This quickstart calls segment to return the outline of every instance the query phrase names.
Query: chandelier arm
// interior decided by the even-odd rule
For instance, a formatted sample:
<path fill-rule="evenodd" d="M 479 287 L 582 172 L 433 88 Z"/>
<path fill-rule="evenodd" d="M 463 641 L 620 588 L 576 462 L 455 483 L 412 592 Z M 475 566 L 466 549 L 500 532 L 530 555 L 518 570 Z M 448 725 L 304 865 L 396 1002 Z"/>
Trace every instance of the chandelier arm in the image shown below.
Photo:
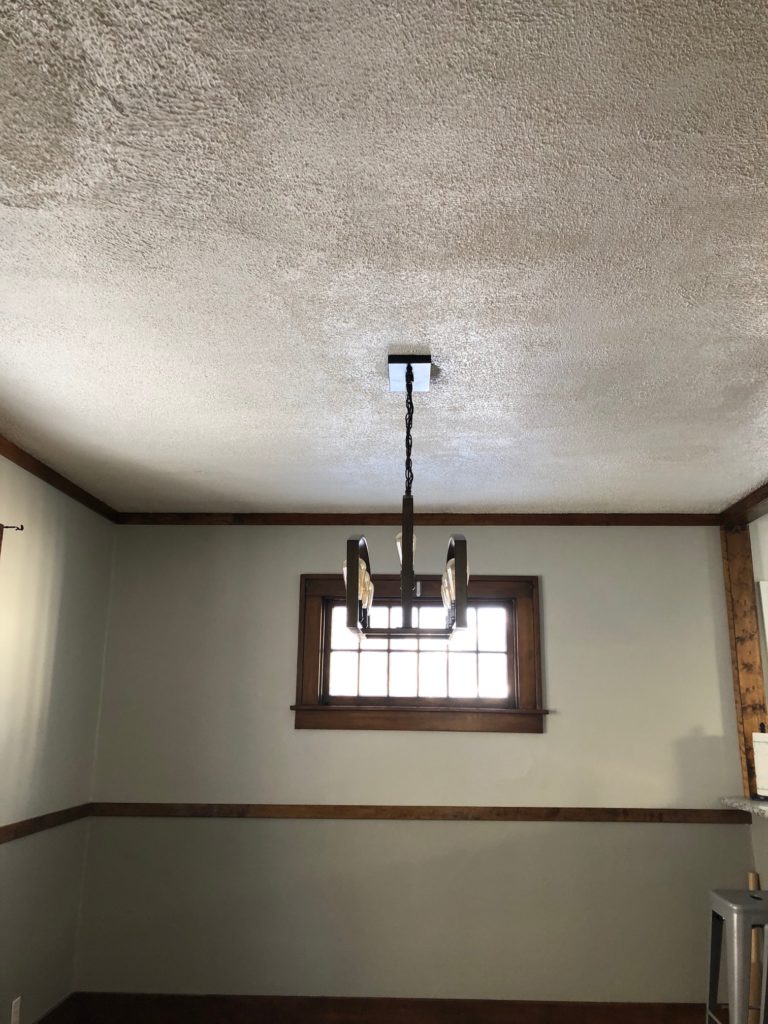
<path fill-rule="evenodd" d="M 367 615 L 359 599 L 359 587 L 360 577 L 359 562 L 361 558 L 370 576 L 370 560 L 366 538 L 362 536 L 353 536 L 347 540 L 347 570 L 346 593 L 346 623 L 347 627 L 354 630 L 367 627 Z"/>
<path fill-rule="evenodd" d="M 461 534 L 455 534 L 450 537 L 446 563 L 453 558 L 455 567 L 454 574 L 456 595 L 452 610 L 453 624 L 456 628 L 467 628 L 468 568 L 467 546 L 465 537 Z"/>

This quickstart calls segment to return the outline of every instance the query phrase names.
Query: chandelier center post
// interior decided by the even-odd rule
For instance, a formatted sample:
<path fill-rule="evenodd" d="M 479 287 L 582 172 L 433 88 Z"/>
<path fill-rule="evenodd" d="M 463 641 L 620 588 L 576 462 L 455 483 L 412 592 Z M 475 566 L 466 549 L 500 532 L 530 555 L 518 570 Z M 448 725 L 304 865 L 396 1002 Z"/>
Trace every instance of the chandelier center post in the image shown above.
<path fill-rule="evenodd" d="M 431 356 L 419 354 L 388 356 L 390 390 L 406 392 L 405 439 L 405 489 L 402 501 L 402 528 L 396 539 L 401 563 L 400 581 L 402 626 L 393 627 L 388 617 L 386 626 L 373 626 L 377 618 L 373 611 L 374 585 L 367 542 L 363 535 L 350 538 L 347 544 L 347 558 L 343 567 L 346 592 L 346 626 L 367 638 L 428 637 L 448 638 L 456 629 L 467 628 L 467 597 L 469 577 L 466 542 L 464 535 L 456 534 L 450 538 L 444 571 L 441 580 L 440 593 L 446 616 L 446 627 L 424 628 L 414 625 L 414 613 L 420 597 L 414 569 L 415 552 L 412 445 L 412 434 L 414 410 L 413 392 L 428 390 L 431 376 Z"/>

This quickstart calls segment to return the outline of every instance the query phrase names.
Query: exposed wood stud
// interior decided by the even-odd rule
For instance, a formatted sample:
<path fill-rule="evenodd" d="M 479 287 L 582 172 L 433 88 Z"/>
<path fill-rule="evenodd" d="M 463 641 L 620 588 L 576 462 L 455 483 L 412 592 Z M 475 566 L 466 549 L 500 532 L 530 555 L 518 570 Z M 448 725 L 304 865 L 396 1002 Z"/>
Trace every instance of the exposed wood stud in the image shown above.
<path fill-rule="evenodd" d="M 766 722 L 766 706 L 749 527 L 721 527 L 724 580 L 731 653 L 734 695 L 743 789 L 745 796 L 754 796 L 756 792 L 752 733 L 759 731 L 761 723 Z"/>

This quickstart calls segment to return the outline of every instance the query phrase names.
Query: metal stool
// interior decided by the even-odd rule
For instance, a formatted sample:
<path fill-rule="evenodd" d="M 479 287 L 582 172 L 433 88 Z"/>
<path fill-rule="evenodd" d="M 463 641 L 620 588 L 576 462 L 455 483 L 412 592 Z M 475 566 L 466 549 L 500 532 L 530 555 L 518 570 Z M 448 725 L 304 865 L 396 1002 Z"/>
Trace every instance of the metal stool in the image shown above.
<path fill-rule="evenodd" d="M 715 890 L 710 892 L 711 928 L 709 980 L 706 1021 L 721 1023 L 716 1015 L 723 928 L 725 927 L 727 951 L 729 1024 L 748 1024 L 752 928 L 768 926 L 768 891 L 730 890 Z M 768 1024 L 766 993 L 767 981 L 768 941 L 763 942 L 763 969 L 759 1024 Z"/>

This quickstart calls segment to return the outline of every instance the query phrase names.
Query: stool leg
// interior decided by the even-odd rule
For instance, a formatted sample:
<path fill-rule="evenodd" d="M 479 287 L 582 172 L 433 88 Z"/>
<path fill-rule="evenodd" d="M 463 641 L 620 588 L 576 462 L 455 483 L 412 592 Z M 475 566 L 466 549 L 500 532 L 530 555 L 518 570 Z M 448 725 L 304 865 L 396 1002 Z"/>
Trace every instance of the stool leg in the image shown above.
<path fill-rule="evenodd" d="M 707 1022 L 710 1014 L 717 1016 L 717 1003 L 721 956 L 723 925 L 723 919 L 712 910 L 710 928 L 710 946 L 709 979 L 707 1007 Z"/>
<path fill-rule="evenodd" d="M 748 1024 L 751 945 L 751 926 L 743 920 L 739 914 L 728 918 L 725 925 L 728 957 L 729 1024 Z"/>

